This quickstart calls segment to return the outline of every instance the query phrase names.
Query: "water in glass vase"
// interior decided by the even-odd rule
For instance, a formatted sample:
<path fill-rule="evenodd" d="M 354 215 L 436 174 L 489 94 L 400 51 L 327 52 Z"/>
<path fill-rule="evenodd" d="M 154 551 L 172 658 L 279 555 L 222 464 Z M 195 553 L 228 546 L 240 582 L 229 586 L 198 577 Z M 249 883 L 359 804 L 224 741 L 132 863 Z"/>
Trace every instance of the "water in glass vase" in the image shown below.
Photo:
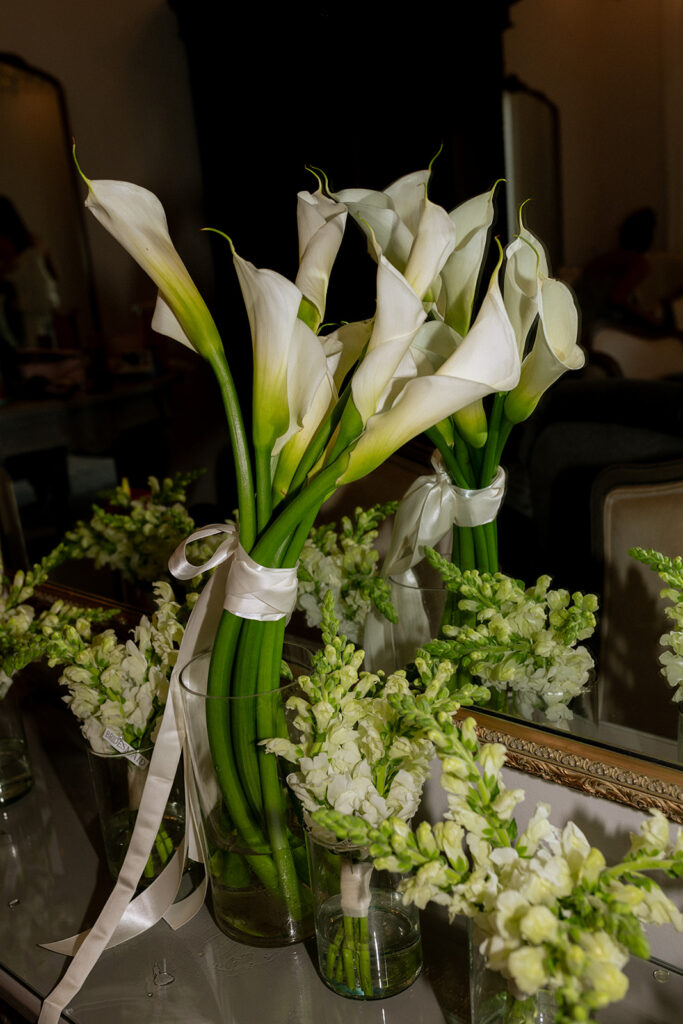
<path fill-rule="evenodd" d="M 341 897 L 336 895 L 327 900 L 319 909 L 316 922 L 318 953 L 321 973 L 328 986 L 339 993 L 353 998 L 366 999 L 383 998 L 397 993 L 411 985 L 420 972 L 422 964 L 422 948 L 417 914 L 414 907 L 404 905 L 398 892 L 381 891 L 373 893 L 367 918 L 344 917 L 341 907 Z"/>
<path fill-rule="evenodd" d="M 183 838 L 185 827 L 184 808 L 169 801 L 151 851 L 139 882 L 140 888 L 149 885 L 159 874 L 166 865 Z M 109 870 L 113 876 L 117 877 L 123 863 L 132 835 L 137 815 L 137 811 L 124 808 L 112 815 L 103 826 L 103 836 Z"/>

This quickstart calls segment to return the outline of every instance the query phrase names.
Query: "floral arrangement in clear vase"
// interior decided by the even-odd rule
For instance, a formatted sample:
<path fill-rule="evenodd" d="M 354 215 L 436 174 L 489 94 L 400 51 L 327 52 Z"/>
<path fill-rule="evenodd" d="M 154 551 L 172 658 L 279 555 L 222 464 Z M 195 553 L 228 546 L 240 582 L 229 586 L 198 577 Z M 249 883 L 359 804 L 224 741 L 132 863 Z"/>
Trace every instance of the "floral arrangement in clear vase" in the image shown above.
<path fill-rule="evenodd" d="M 673 603 L 665 608 L 665 614 L 672 622 L 673 628 L 661 636 L 660 645 L 668 649 L 659 655 L 661 673 L 673 691 L 672 701 L 678 705 L 678 758 L 683 764 L 683 558 L 679 556 L 668 556 L 654 550 L 636 547 L 628 551 L 630 555 L 650 568 L 658 574 L 666 586 L 660 593 L 661 598 L 669 600 Z"/>
<path fill-rule="evenodd" d="M 683 829 L 672 838 L 669 823 L 658 810 L 645 819 L 619 862 L 608 866 L 604 856 L 571 820 L 562 829 L 550 822 L 550 805 L 538 804 L 525 829 L 519 833 L 513 814 L 525 791 L 506 789 L 502 776 L 506 748 L 498 744 L 479 744 L 473 718 L 457 724 L 448 715 L 419 708 L 400 694 L 390 698 L 405 725 L 431 739 L 442 765 L 441 784 L 447 796 L 448 813 L 434 825 L 422 821 L 414 831 L 399 817 L 375 825 L 330 809 L 316 812 L 313 819 L 343 840 L 367 846 L 376 868 L 404 872 L 407 876 L 401 885 L 404 900 L 423 908 L 431 901 L 446 907 L 451 918 L 464 914 L 473 924 L 475 969 L 471 973 L 472 1022 L 568 1024 L 595 1021 L 594 1012 L 625 997 L 629 982 L 623 970 L 630 956 L 650 957 L 644 925 L 671 923 L 677 931 L 683 931 L 683 915 L 651 876 L 658 871 L 675 878 L 683 878 Z M 497 987 L 484 982 L 478 957 L 503 980 Z"/>
<path fill-rule="evenodd" d="M 477 570 L 462 570 L 437 552 L 427 548 L 427 561 L 441 574 L 453 612 L 460 619 L 461 625 L 443 624 L 440 636 L 424 646 L 433 655 L 450 659 L 466 674 L 486 685 L 493 692 L 489 705 L 531 719 L 536 713 L 542 720 L 561 728 L 574 717 L 569 703 L 585 694 L 594 665 L 591 652 L 578 642 L 590 638 L 596 626 L 597 599 L 596 595 L 550 589 L 551 577 L 542 575 L 532 587 L 501 573 L 483 573 Z"/>
<path fill-rule="evenodd" d="M 291 908 L 291 919 L 302 918 L 301 880 L 288 838 L 284 799 L 274 756 L 247 752 L 234 757 L 234 735 L 258 735 L 257 724 L 248 721 L 250 703 L 242 701 L 231 718 L 224 698 L 274 691 L 278 688 L 286 618 L 296 601 L 296 564 L 320 508 L 339 486 L 363 478 L 412 438 L 487 395 L 512 390 L 520 378 L 520 356 L 513 327 L 501 297 L 498 267 L 492 276 L 484 299 L 468 336 L 435 337 L 431 319 L 443 267 L 465 235 L 445 210 L 428 200 L 429 169 L 401 178 L 391 193 L 401 216 L 387 208 L 387 218 L 370 237 L 370 254 L 377 264 L 375 305 L 365 320 L 329 325 L 325 321 L 328 282 L 354 198 L 333 193 L 319 179 L 317 191 L 298 194 L 299 267 L 294 281 L 243 259 L 228 238 L 250 325 L 253 353 L 251 437 L 247 433 L 223 342 L 214 321 L 171 240 L 162 204 L 149 192 L 131 183 L 87 180 L 87 207 L 150 276 L 160 290 L 152 326 L 204 356 L 214 371 L 225 407 L 235 463 L 238 501 L 239 542 L 230 564 L 224 609 L 215 632 L 207 685 L 207 728 L 216 781 L 228 820 L 237 822 L 251 849 L 270 850 L 273 856 L 259 858 L 261 878 L 275 900 Z M 297 941 L 304 932 L 293 929 L 288 941 Z"/>
<path fill-rule="evenodd" d="M 33 781 L 22 723 L 17 709 L 6 699 L 17 673 L 27 666 L 44 659 L 53 637 L 68 628 L 80 635 L 89 635 L 91 623 L 111 618 L 111 610 L 83 607 L 60 599 L 53 601 L 49 607 L 39 610 L 36 606 L 36 588 L 45 583 L 51 571 L 64 559 L 64 548 L 60 545 L 27 572 L 18 570 L 11 580 L 5 576 L 0 561 L 0 806 L 13 801 L 30 789 Z"/>
<path fill-rule="evenodd" d="M 328 590 L 333 593 L 340 631 L 354 644 L 361 640 L 366 618 L 371 607 L 375 608 L 390 621 L 396 621 L 396 615 L 390 601 L 390 589 L 387 581 L 379 573 L 379 551 L 373 546 L 378 536 L 378 526 L 388 517 L 395 513 L 398 503 L 394 501 L 375 505 L 367 509 L 356 508 L 352 517 L 343 516 L 338 527 L 335 522 L 313 527 L 302 548 L 298 569 L 297 609 L 305 612 L 307 626 L 318 627 L 322 620 L 322 601 Z"/>
<path fill-rule="evenodd" d="M 421 969 L 419 922 L 415 909 L 402 903 L 398 890 L 399 875 L 374 869 L 366 844 L 338 843 L 334 835 L 316 823 L 316 811 L 324 808 L 351 815 L 375 827 L 390 818 L 408 822 L 417 810 L 436 747 L 425 734 L 414 735 L 396 710 L 392 698 L 400 696 L 435 713 L 454 714 L 461 706 L 489 696 L 485 688 L 468 683 L 461 689 L 450 690 L 456 670 L 448 660 L 418 659 L 411 683 L 403 671 L 388 675 L 361 671 L 364 653 L 339 633 L 332 592 L 327 592 L 321 608 L 323 649 L 313 655 L 312 672 L 297 679 L 297 691 L 285 703 L 301 739 L 297 742 L 277 737 L 264 743 L 267 750 L 297 767 L 285 778 L 303 807 L 308 822 L 307 839 L 320 969 L 323 979 L 333 990 L 350 997 L 368 999 L 390 996 L 410 985 Z"/>
<path fill-rule="evenodd" d="M 186 621 L 198 595 L 191 593 L 182 606 L 178 603 L 169 584 L 158 580 L 154 585 L 156 611 L 150 618 L 142 616 L 130 639 L 120 642 L 113 628 L 95 634 L 69 626 L 52 635 L 47 649 L 48 665 L 64 667 L 58 682 L 68 690 L 63 699 L 77 718 L 88 747 L 88 758 L 97 804 L 108 866 L 114 878 L 118 875 L 133 831 L 152 753 L 167 699 L 171 672 L 175 664 Z M 163 818 L 141 880 L 142 885 L 148 884 L 159 874 L 177 848 L 184 831 L 185 816 L 182 777 L 178 774 L 169 796 Z"/>

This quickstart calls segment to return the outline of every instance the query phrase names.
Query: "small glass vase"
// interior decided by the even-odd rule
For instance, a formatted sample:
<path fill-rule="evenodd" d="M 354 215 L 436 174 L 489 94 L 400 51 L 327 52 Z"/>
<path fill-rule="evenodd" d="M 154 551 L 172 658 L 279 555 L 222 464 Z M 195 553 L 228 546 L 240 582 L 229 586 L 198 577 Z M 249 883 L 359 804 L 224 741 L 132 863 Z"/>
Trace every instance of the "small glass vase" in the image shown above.
<path fill-rule="evenodd" d="M 485 956 L 479 951 L 484 935 L 469 920 L 468 924 L 471 1024 L 556 1024 L 556 1004 L 552 994 L 547 990 L 541 990 L 533 996 L 514 995 L 509 982 L 500 973 L 488 969 Z"/>
<path fill-rule="evenodd" d="M 87 752 L 90 772 L 99 818 L 107 865 L 113 877 L 118 877 L 132 836 L 153 750 L 151 746 L 140 751 L 148 762 L 145 767 L 140 767 L 115 749 L 110 753 L 100 753 L 88 748 Z M 145 888 L 160 874 L 181 842 L 185 829 L 185 809 L 181 766 L 179 766 L 164 812 L 161 824 L 139 883 L 139 888 Z"/>
<path fill-rule="evenodd" d="M 22 720 L 18 709 L 10 702 L 11 698 L 0 699 L 0 807 L 8 805 L 26 794 L 33 786 L 33 778 Z"/>
<path fill-rule="evenodd" d="M 205 652 L 194 658 L 181 671 L 180 678 L 191 751 L 193 776 L 199 801 L 214 918 L 220 930 L 237 941 L 262 948 L 284 946 L 312 936 L 314 928 L 309 876 L 300 806 L 286 784 L 287 769 L 280 759 L 264 751 L 260 741 L 278 736 L 300 738 L 292 726 L 295 714 L 284 708 L 287 700 L 296 690 L 296 683 L 284 678 L 279 689 L 256 695 L 220 697 L 206 695 L 211 652 Z M 222 753 L 230 758 L 231 777 L 228 784 L 217 775 L 207 727 L 207 713 L 221 716 L 230 728 L 230 749 Z M 311 664 L 308 650 L 285 642 L 283 656 L 295 675 L 304 673 Z M 278 807 L 270 806 L 266 816 L 258 783 L 259 772 L 275 773 Z M 236 801 L 234 786 L 241 788 Z M 246 768 L 250 765 L 256 770 L 250 775 Z"/>
<path fill-rule="evenodd" d="M 397 994 L 411 985 L 420 973 L 422 965 L 422 952 L 418 909 L 413 904 L 404 905 L 398 886 L 402 875 L 374 869 L 367 850 L 337 841 L 329 834 L 312 825 L 306 835 L 315 910 L 316 938 L 320 973 L 325 984 L 338 994 L 351 998 L 366 1000 L 379 999 Z"/>

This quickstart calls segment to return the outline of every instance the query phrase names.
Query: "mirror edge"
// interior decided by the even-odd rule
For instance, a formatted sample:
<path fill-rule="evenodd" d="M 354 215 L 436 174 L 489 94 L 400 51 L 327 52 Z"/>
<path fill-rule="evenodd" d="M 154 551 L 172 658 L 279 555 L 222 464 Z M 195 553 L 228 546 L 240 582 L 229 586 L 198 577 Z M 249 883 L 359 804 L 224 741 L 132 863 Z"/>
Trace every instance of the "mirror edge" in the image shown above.
<path fill-rule="evenodd" d="M 643 811 L 658 809 L 672 822 L 683 824 L 683 772 L 675 767 L 644 760 L 627 752 L 591 744 L 573 737 L 543 732 L 530 725 L 497 718 L 479 711 L 464 708 L 457 717 L 473 716 L 477 723 L 477 731 L 481 741 L 501 743 L 507 748 L 506 766 L 589 795 L 607 799 Z"/>

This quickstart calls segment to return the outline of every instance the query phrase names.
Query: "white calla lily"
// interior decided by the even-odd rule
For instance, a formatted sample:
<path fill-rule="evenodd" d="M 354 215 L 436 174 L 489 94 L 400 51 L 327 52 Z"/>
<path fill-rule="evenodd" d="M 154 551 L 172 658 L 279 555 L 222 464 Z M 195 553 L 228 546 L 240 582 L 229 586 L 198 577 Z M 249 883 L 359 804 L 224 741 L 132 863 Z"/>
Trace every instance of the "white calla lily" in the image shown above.
<path fill-rule="evenodd" d="M 300 290 L 283 276 L 269 269 L 259 269 L 233 251 L 233 259 L 250 323 L 254 359 L 253 382 L 253 437 L 256 448 L 271 451 L 280 437 L 287 439 L 302 421 L 326 369 L 324 353 L 316 336 L 298 316 L 302 296 Z"/>
<path fill-rule="evenodd" d="M 538 299 L 539 321 L 534 346 L 522 365 L 519 383 L 507 397 L 504 409 L 506 418 L 514 423 L 523 421 L 532 413 L 543 393 L 567 370 L 578 370 L 585 364 L 585 354 L 577 343 L 579 324 L 578 313 L 571 290 L 561 282 L 550 278 L 541 279 Z"/>
<path fill-rule="evenodd" d="M 368 250 L 378 259 L 378 248 L 393 266 L 402 272 L 407 264 L 422 213 L 430 170 L 422 170 L 405 176 L 399 179 L 382 192 L 364 189 L 349 189 L 333 194 L 333 198 L 346 206 L 353 218 L 368 236 Z"/>
<path fill-rule="evenodd" d="M 462 408 L 493 392 L 510 390 L 519 380 L 520 365 L 514 333 L 505 310 L 495 274 L 489 292 L 472 329 L 456 350 L 435 373 L 411 378 L 400 387 L 401 381 L 395 381 L 383 404 L 367 422 L 365 429 L 351 453 L 349 462 L 339 481 L 343 483 L 359 478 L 375 468 L 409 439 Z"/>
<path fill-rule="evenodd" d="M 347 215 L 346 207 L 327 197 L 318 189 L 315 193 L 303 192 L 298 193 L 297 218 L 299 238 L 299 268 L 295 281 L 303 296 L 313 307 L 309 324 L 314 330 L 320 325 L 325 309 L 327 290 L 331 269 L 342 241 Z"/>
<path fill-rule="evenodd" d="M 364 425 L 377 410 L 382 397 L 391 383 L 418 330 L 424 321 L 426 314 L 420 298 L 402 275 L 385 257 L 380 256 L 377 275 L 377 309 L 372 331 L 365 357 L 355 372 L 352 381 L 353 403 Z"/>
<path fill-rule="evenodd" d="M 548 262 L 542 242 L 537 238 L 524 226 L 520 212 L 520 231 L 518 236 L 506 249 L 506 264 L 503 289 L 505 305 L 516 334 L 521 358 L 523 357 L 527 337 L 538 312 L 538 299 L 541 282 L 549 277 Z"/>
<path fill-rule="evenodd" d="M 445 321 L 461 335 L 466 334 L 470 326 L 475 295 L 486 251 L 489 232 L 493 221 L 494 209 L 493 201 L 495 190 L 495 185 L 489 192 L 476 196 L 455 208 L 449 216 L 454 226 L 457 240 L 456 246 L 441 271 L 443 290 L 440 303 Z"/>
<path fill-rule="evenodd" d="M 419 297 L 424 298 L 430 290 L 456 245 L 456 226 L 443 208 L 430 202 L 426 196 L 416 235 L 412 245 L 403 275 Z"/>
<path fill-rule="evenodd" d="M 132 183 L 110 180 L 91 181 L 83 176 L 89 190 L 85 205 L 149 276 L 159 289 L 161 304 L 155 319 L 155 329 L 160 330 L 198 352 L 210 361 L 224 349 L 215 324 L 207 307 L 171 240 L 163 205 L 153 193 Z"/>

